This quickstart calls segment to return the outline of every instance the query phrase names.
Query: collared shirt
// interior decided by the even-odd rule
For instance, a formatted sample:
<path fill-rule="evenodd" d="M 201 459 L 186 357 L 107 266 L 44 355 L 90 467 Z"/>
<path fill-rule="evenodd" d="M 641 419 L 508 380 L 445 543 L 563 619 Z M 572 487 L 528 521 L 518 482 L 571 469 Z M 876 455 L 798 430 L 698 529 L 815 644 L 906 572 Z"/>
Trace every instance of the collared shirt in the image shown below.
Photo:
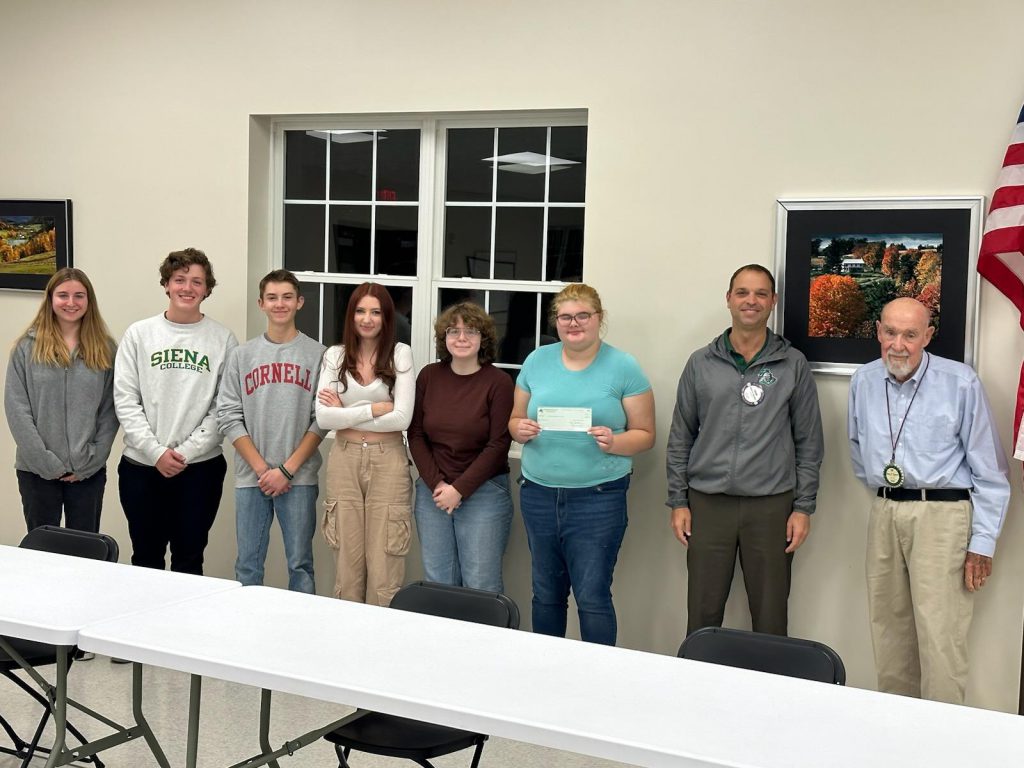
<path fill-rule="evenodd" d="M 732 358 L 734 364 L 739 372 L 742 374 L 761 357 L 768 345 L 769 338 L 766 333 L 765 342 L 752 359 L 748 362 L 743 355 L 736 351 L 731 342 L 729 335 L 732 329 L 728 328 L 724 333 L 722 337 L 725 346 Z"/>
<path fill-rule="evenodd" d="M 854 474 L 870 488 L 884 487 L 883 469 L 892 459 L 904 473 L 904 487 L 915 489 L 971 489 L 973 508 L 972 536 L 967 551 L 992 557 L 1007 509 L 1010 495 L 1006 461 L 982 384 L 970 366 L 926 353 L 914 374 L 901 384 L 889 375 L 881 359 L 860 367 L 851 380 L 848 417 L 848 431 Z M 903 427 L 893 456 L 893 441 Z"/>

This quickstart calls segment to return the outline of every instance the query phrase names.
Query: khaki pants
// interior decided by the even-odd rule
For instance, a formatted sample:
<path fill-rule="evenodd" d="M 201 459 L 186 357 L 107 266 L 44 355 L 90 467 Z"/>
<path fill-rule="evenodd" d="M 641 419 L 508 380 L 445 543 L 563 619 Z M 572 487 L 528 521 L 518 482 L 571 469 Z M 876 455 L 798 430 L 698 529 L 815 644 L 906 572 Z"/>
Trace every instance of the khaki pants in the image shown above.
<path fill-rule="evenodd" d="M 329 454 L 326 476 L 326 491 L 322 528 L 328 544 L 337 551 L 334 594 L 337 598 L 387 607 L 405 579 L 405 557 L 410 549 L 412 486 L 407 453 L 402 439 L 367 444 L 337 439 Z"/>
<path fill-rule="evenodd" d="M 879 690 L 951 703 L 963 703 L 968 672 L 967 637 L 973 610 L 973 597 L 964 586 L 963 571 L 972 518 L 970 502 L 899 502 L 876 497 L 869 520 L 866 568 L 870 619 Z"/>

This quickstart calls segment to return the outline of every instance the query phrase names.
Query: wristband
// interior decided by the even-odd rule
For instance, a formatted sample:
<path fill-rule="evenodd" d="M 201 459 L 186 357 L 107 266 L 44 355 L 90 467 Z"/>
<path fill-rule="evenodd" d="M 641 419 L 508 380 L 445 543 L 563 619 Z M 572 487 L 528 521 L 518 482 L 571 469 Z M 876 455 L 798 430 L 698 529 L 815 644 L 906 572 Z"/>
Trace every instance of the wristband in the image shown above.
<path fill-rule="evenodd" d="M 294 479 L 293 475 L 286 469 L 283 463 L 277 467 L 290 483 Z"/>

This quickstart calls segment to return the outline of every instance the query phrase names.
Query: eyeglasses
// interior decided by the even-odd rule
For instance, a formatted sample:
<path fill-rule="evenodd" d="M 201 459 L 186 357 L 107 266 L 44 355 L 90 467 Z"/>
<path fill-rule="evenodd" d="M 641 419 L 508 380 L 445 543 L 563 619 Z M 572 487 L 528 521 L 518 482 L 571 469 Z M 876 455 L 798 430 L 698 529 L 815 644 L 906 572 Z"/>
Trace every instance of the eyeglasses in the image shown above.
<path fill-rule="evenodd" d="M 578 325 L 582 326 L 587 324 L 595 314 L 600 314 L 595 312 L 580 312 L 573 314 L 558 314 L 555 319 L 560 326 L 569 326 L 575 320 Z"/>
<path fill-rule="evenodd" d="M 478 337 L 482 334 L 479 329 L 471 328 L 468 327 L 460 328 L 449 327 L 445 329 L 445 336 L 454 340 L 463 334 L 467 339 L 473 339 Z"/>

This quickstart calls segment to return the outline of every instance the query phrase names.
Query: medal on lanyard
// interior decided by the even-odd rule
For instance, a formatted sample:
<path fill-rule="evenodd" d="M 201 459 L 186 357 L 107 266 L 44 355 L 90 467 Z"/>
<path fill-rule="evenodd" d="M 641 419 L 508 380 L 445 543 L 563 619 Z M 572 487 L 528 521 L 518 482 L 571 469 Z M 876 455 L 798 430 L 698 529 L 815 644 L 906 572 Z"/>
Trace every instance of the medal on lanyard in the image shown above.
<path fill-rule="evenodd" d="M 889 461 L 882 470 L 882 477 L 888 487 L 895 488 L 902 486 L 905 479 L 905 474 L 902 468 L 895 461 L 897 445 L 909 417 L 909 412 L 920 389 L 930 361 L 930 357 L 926 360 L 924 369 L 909 403 L 899 430 L 894 438 L 892 433 L 891 412 L 889 400 L 889 377 L 886 378 L 886 400 L 890 439 L 892 446 L 892 453 Z"/>
<path fill-rule="evenodd" d="M 751 406 L 756 406 L 761 403 L 764 397 L 764 389 L 759 385 L 752 382 L 746 382 L 741 390 L 741 398 L 746 405 Z"/>

